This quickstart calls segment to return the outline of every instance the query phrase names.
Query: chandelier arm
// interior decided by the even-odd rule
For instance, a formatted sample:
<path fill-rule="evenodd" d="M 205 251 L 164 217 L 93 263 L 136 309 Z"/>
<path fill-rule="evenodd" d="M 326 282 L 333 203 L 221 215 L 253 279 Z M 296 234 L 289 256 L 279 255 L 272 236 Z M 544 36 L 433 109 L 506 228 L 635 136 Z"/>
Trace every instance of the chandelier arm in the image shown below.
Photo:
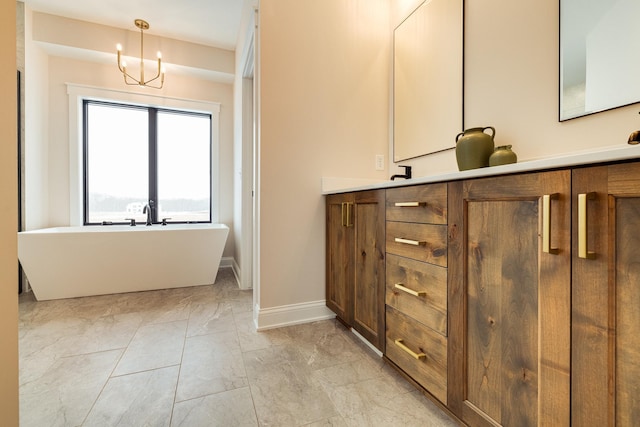
<path fill-rule="evenodd" d="M 158 73 L 151 79 L 146 81 L 145 83 L 147 83 L 158 79 L 163 73 L 162 74 L 161 69 L 158 69 Z"/>
<path fill-rule="evenodd" d="M 117 45 L 117 63 L 119 71 L 122 73 L 125 84 L 130 85 L 147 86 L 152 88 L 161 89 L 164 83 L 165 74 L 162 68 L 161 54 L 159 52 L 157 62 L 158 70 L 156 75 L 151 79 L 145 81 L 144 74 L 145 70 L 144 63 L 144 30 L 150 28 L 147 22 L 138 18 L 134 22 L 136 26 L 140 29 L 140 79 L 138 80 L 127 72 L 126 65 L 122 66 L 121 55 L 121 50 L 122 48 L 120 44 Z M 150 83 L 159 79 L 160 79 L 159 85 L 150 85 Z"/>
<path fill-rule="evenodd" d="M 134 84 L 144 84 L 144 82 L 140 80 L 137 79 L 129 74 L 125 72 L 123 72 L 123 75 L 125 79 L 125 82 L 127 82 L 127 78 L 132 80 L 137 83 Z"/>

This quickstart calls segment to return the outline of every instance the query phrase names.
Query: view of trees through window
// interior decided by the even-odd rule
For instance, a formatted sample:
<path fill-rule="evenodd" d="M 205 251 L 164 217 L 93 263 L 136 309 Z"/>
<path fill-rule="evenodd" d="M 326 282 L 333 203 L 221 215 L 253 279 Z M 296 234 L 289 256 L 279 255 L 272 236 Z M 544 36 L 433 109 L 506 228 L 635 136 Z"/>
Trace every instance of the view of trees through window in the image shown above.
<path fill-rule="evenodd" d="M 143 211 L 145 205 L 152 205 L 152 218 L 155 223 L 169 217 L 168 222 L 211 222 L 211 116 L 207 114 L 168 110 L 150 107 L 134 106 L 93 101 L 84 101 L 84 171 L 85 183 L 84 224 L 100 224 L 104 222 L 127 223 L 131 217 L 141 224 L 146 221 L 147 216 Z"/>

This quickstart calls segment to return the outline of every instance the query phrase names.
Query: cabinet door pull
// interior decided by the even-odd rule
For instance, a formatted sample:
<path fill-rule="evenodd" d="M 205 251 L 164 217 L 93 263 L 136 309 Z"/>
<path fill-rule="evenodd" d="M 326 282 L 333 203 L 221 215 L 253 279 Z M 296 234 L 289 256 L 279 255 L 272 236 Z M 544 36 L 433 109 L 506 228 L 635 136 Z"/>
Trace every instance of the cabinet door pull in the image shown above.
<path fill-rule="evenodd" d="M 426 354 L 421 352 L 422 353 L 416 353 L 403 344 L 403 339 L 397 339 L 394 341 L 396 345 L 397 346 L 405 352 L 407 353 L 417 360 L 426 359 Z"/>
<path fill-rule="evenodd" d="M 397 243 L 407 244 L 415 246 L 426 245 L 426 242 L 424 241 L 418 241 L 409 239 L 399 238 L 398 239 L 397 237 L 393 240 Z"/>
<path fill-rule="evenodd" d="M 426 202 L 420 202 L 414 201 L 416 202 L 395 202 L 394 206 L 397 207 L 415 207 L 426 206 Z"/>
<path fill-rule="evenodd" d="M 588 251 L 588 233 L 587 210 L 587 201 L 592 200 L 596 198 L 596 192 L 590 192 L 588 193 L 584 193 L 578 194 L 578 257 L 585 259 L 595 259 L 596 255 L 595 252 Z"/>
<path fill-rule="evenodd" d="M 553 194 L 543 195 L 543 221 L 542 244 L 542 248 L 543 252 L 551 254 L 558 254 L 560 249 L 551 247 L 551 200 L 555 200 L 559 198 L 558 192 Z"/>
<path fill-rule="evenodd" d="M 426 296 L 426 291 L 416 291 L 406 287 L 401 284 L 402 283 L 398 283 L 394 285 L 395 288 L 400 290 L 417 297 L 424 296 Z"/>
<path fill-rule="evenodd" d="M 352 203 L 348 202 L 342 202 L 341 205 L 341 212 L 342 226 L 347 227 L 353 226 L 353 223 L 351 222 L 350 221 L 352 213 L 352 208 L 351 210 Z"/>

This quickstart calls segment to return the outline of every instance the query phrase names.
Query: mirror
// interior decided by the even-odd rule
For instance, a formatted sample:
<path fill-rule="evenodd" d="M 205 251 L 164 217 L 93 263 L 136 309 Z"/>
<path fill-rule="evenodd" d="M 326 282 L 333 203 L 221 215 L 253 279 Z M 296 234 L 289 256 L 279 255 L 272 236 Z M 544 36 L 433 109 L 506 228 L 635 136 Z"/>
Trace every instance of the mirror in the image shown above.
<path fill-rule="evenodd" d="M 640 32 L 637 28 L 637 20 L 640 15 L 640 0 L 604 0 L 585 2 L 581 0 L 561 0 L 560 9 L 560 110 L 559 117 L 561 121 L 635 103 L 640 101 Z"/>
<path fill-rule="evenodd" d="M 427 0 L 422 4 L 394 30 L 393 122 L 393 156 L 395 162 L 449 149 L 455 148 L 455 137 L 463 129 L 463 26 L 463 0 Z"/>

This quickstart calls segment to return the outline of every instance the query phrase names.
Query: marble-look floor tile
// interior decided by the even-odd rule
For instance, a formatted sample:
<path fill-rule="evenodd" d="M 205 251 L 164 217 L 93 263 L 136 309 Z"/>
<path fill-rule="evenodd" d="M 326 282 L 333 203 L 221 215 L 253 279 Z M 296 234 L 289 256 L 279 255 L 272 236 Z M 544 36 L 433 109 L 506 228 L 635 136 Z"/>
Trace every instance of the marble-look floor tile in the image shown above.
<path fill-rule="evenodd" d="M 423 396 L 417 391 L 401 394 L 371 406 L 362 412 L 350 414 L 343 417 L 347 425 L 351 427 L 380 427 L 416 425 L 427 427 L 455 427 L 459 425 L 441 411 L 431 402 Z"/>
<path fill-rule="evenodd" d="M 89 426 L 147 426 L 152 427 L 169 426 L 179 369 L 178 365 L 164 368 L 110 378 L 82 426 Z"/>
<path fill-rule="evenodd" d="M 22 426 L 70 426 L 89 425 L 133 425 L 230 426 L 395 426 L 416 425 L 447 427 L 456 425 L 447 415 L 423 396 L 393 368 L 338 321 L 329 320 L 257 332 L 253 320 L 253 292 L 238 289 L 232 269 L 222 268 L 214 285 L 38 302 L 29 294 L 20 296 L 19 326 L 20 360 L 20 409 Z"/>
<path fill-rule="evenodd" d="M 341 416 L 338 416 L 333 417 L 305 424 L 304 427 L 348 427 L 346 423 Z"/>
<path fill-rule="evenodd" d="M 176 401 L 182 401 L 234 389 L 247 387 L 248 383 L 237 335 L 234 331 L 191 337 L 186 340 L 176 397 Z"/>
<path fill-rule="evenodd" d="M 316 370 L 312 374 L 313 378 L 330 394 L 335 388 L 364 381 L 382 377 L 387 375 L 383 368 L 384 363 L 382 360 L 376 361 L 365 356 L 358 359 L 352 362 L 343 363 Z"/>
<path fill-rule="evenodd" d="M 40 377 L 21 384 L 20 391 L 20 423 L 21 427 L 64 426 L 76 426 L 82 423 L 108 379 L 122 353 L 121 349 L 104 352 L 68 357 L 59 359 Z"/>
<path fill-rule="evenodd" d="M 188 322 L 187 335 L 189 337 L 227 331 L 234 330 L 235 326 L 232 309 L 230 305 L 226 302 L 204 302 L 200 301 L 193 306 Z"/>
<path fill-rule="evenodd" d="M 339 415 L 324 389 L 311 376 L 304 357 L 292 346 L 278 346 L 243 354 L 255 407 L 260 426 L 301 425 Z"/>
<path fill-rule="evenodd" d="M 187 321 L 179 321 L 165 323 L 145 325 L 139 328 L 126 350 L 116 368 L 114 375 L 121 375 L 180 364 L 183 350 Z"/>
<path fill-rule="evenodd" d="M 60 357 L 98 352 L 126 348 L 140 324 L 140 317 L 135 314 L 124 314 L 101 317 L 94 319 L 75 319 L 66 318 L 60 321 L 50 320 L 37 327 L 24 328 L 19 339 L 20 359 L 20 379 L 21 383 L 27 382 L 41 375 Z"/>
<path fill-rule="evenodd" d="M 329 394 L 331 399 L 341 416 L 346 418 L 355 414 L 367 412 L 379 407 L 386 407 L 390 401 L 407 392 L 381 376 L 372 379 L 330 388 Z"/>
<path fill-rule="evenodd" d="M 253 312 L 248 312 L 238 313 L 234 312 L 234 318 L 241 348 L 243 352 L 248 352 L 267 348 L 273 346 L 281 345 L 287 342 L 291 342 L 291 338 L 287 334 L 283 332 L 282 328 L 265 330 L 258 333 L 253 320 Z"/>
<path fill-rule="evenodd" d="M 250 427 L 258 425 L 251 395 L 249 388 L 245 387 L 182 402 L 175 403 L 171 425 L 173 427 L 193 427 L 197 426 L 218 427 Z"/>

